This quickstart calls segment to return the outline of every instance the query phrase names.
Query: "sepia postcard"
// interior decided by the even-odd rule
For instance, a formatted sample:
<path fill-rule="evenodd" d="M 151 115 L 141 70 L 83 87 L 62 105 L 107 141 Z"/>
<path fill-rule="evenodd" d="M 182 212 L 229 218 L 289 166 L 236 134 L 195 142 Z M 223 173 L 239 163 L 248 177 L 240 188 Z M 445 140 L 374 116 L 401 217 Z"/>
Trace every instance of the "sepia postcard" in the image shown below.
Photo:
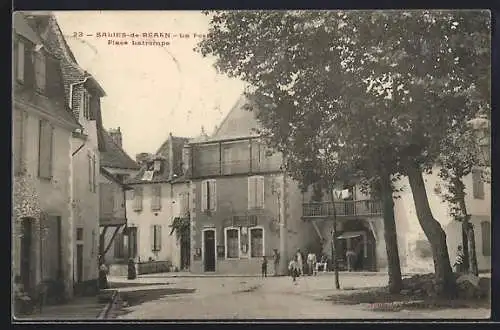
<path fill-rule="evenodd" d="M 167 321 L 254 321 L 470 319 L 490 318 L 491 256 L 491 14 L 485 10 L 332 10 L 232 11 L 37 11 L 13 12 L 12 45 L 12 319 L 19 322 L 152 320 Z"/>

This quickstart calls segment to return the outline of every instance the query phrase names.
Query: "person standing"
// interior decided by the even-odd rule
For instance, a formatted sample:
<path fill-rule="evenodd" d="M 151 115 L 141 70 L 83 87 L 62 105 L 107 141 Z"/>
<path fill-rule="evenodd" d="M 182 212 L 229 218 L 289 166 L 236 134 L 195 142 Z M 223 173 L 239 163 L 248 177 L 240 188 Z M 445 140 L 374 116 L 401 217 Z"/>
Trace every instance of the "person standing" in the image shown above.
<path fill-rule="evenodd" d="M 307 255 L 308 274 L 311 276 L 311 275 L 315 275 L 316 271 L 316 254 L 311 252 Z"/>
<path fill-rule="evenodd" d="M 354 266 L 355 262 L 356 254 L 352 249 L 353 248 L 349 248 L 346 253 L 347 265 L 348 271 L 351 272 L 354 270 Z"/>
<path fill-rule="evenodd" d="M 297 249 L 296 258 L 298 259 L 296 260 L 298 264 L 299 275 L 303 275 L 303 261 L 302 254 L 300 250 L 301 249 Z"/>
<path fill-rule="evenodd" d="M 288 266 L 288 269 L 290 274 L 292 278 L 292 280 L 296 285 L 296 278 L 299 277 L 299 268 L 298 257 L 296 254 L 293 259 L 290 262 Z"/>
<path fill-rule="evenodd" d="M 262 263 L 262 277 L 267 277 L 267 257 L 265 256 L 263 256 Z"/>
<path fill-rule="evenodd" d="M 273 249 L 274 255 L 273 253 L 274 270 L 274 276 L 278 276 L 279 263 L 280 259 L 280 255 L 277 249 Z"/>

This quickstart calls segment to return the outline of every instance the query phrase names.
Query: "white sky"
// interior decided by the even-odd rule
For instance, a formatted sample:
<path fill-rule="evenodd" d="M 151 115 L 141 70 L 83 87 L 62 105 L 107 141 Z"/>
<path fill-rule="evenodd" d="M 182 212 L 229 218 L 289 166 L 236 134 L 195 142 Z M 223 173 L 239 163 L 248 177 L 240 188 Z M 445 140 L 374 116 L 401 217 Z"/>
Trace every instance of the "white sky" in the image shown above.
<path fill-rule="evenodd" d="M 102 99 L 102 111 L 103 123 L 106 129 L 120 127 L 122 132 L 124 149 L 133 159 L 138 152 L 155 152 L 168 136 L 169 132 L 178 136 L 196 136 L 200 134 L 202 125 L 210 135 L 242 93 L 244 84 L 240 81 L 217 74 L 213 66 L 214 58 L 205 58 L 192 50 L 200 39 L 193 35 L 207 33 L 209 18 L 196 11 L 78 11 L 68 12 L 60 11 L 55 15 L 68 43 L 81 67 L 93 75 L 99 82 L 108 95 Z M 171 44 L 167 46 L 108 45 L 108 38 L 97 38 L 96 32 L 118 32 L 131 33 L 156 32 L 190 34 L 190 39 L 176 37 L 154 39 L 158 41 L 167 41 Z M 118 41 L 145 40 L 141 37 L 132 39 L 133 38 L 111 38 Z M 83 32 L 84 36 L 79 38 L 74 37 L 74 32 Z"/>

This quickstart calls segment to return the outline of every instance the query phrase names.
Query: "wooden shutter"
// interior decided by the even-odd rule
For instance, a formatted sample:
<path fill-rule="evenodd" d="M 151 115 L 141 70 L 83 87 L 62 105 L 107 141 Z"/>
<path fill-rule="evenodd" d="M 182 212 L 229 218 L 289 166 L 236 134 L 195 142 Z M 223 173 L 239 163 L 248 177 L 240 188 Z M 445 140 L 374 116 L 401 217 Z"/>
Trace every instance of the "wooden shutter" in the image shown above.
<path fill-rule="evenodd" d="M 264 208 L 264 192 L 265 194 L 264 187 L 264 177 L 260 176 L 258 177 L 256 177 L 256 208 Z"/>
<path fill-rule="evenodd" d="M 136 187 L 134 190 L 134 210 L 137 211 L 143 210 L 142 209 L 142 187 Z"/>
<path fill-rule="evenodd" d="M 50 56 L 46 56 L 45 60 L 46 72 L 46 83 L 45 81 L 46 89 L 46 95 L 50 97 L 57 96 L 62 96 L 62 87 L 61 83 L 62 77 L 60 71 L 59 62 L 54 58 Z"/>
<path fill-rule="evenodd" d="M 35 53 L 34 57 L 35 61 L 35 79 L 37 91 L 44 92 L 46 91 L 46 60 L 44 54 L 40 51 Z"/>
<path fill-rule="evenodd" d="M 256 199 L 255 190 L 256 188 L 255 177 L 248 177 L 248 209 L 252 209 L 255 208 Z"/>
<path fill-rule="evenodd" d="M 216 181 L 215 179 L 209 181 L 210 187 L 210 210 L 211 210 L 215 211 L 217 208 L 217 196 L 216 185 Z"/>
<path fill-rule="evenodd" d="M 208 181 L 202 181 L 201 187 L 202 185 L 201 194 L 201 207 L 202 211 L 208 210 L 207 209 L 208 207 L 207 202 L 208 194 L 207 196 L 208 191 L 207 186 L 208 188 Z"/>
<path fill-rule="evenodd" d="M 23 149 L 24 121 L 24 112 L 18 110 L 14 110 L 13 127 L 13 148 L 12 152 L 13 158 L 14 173 L 18 173 L 22 168 Z"/>
<path fill-rule="evenodd" d="M 53 129 L 49 122 L 40 119 L 39 134 L 39 170 L 38 168 L 39 177 L 49 179 L 52 177 L 52 153 L 53 133 Z"/>
<path fill-rule="evenodd" d="M 92 161 L 92 156 L 89 154 L 88 156 L 87 154 L 88 172 L 88 183 L 89 191 L 92 191 L 93 182 L 92 175 L 93 177 L 92 166 L 93 168 Z"/>
<path fill-rule="evenodd" d="M 161 208 L 161 186 L 159 185 L 154 185 L 156 186 L 152 186 L 152 194 L 151 209 L 154 210 L 160 210 Z"/>
<path fill-rule="evenodd" d="M 474 170 L 472 171 L 473 189 L 473 197 L 479 199 L 483 199 L 484 197 L 484 184 L 481 177 L 481 170 Z"/>
<path fill-rule="evenodd" d="M 25 46 L 24 42 L 18 40 L 17 44 L 16 55 L 16 59 L 15 63 L 16 67 L 16 78 L 19 82 L 23 83 L 24 82 L 25 72 L 24 67 L 25 69 Z"/>
<path fill-rule="evenodd" d="M 150 225 L 150 238 L 151 250 L 154 251 L 155 251 L 155 225 Z"/>
<path fill-rule="evenodd" d="M 162 226 L 161 225 L 157 225 L 155 226 L 156 236 L 156 251 L 161 251 L 162 242 L 161 241 L 162 237 L 161 234 L 161 230 Z"/>
<path fill-rule="evenodd" d="M 27 87 L 31 87 L 32 89 L 35 85 L 35 79 L 34 60 L 33 55 L 34 57 L 32 44 L 24 43 L 24 85 Z"/>

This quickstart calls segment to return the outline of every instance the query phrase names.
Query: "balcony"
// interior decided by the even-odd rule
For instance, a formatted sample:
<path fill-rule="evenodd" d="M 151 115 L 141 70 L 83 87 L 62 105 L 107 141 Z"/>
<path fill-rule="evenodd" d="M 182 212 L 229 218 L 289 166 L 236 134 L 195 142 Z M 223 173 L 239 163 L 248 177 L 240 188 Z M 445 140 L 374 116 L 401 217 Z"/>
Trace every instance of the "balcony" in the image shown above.
<path fill-rule="evenodd" d="M 340 201 L 332 203 L 333 202 L 319 202 L 303 203 L 303 219 L 320 218 L 333 217 L 334 213 L 334 204 L 337 218 L 346 218 L 365 217 L 382 216 L 382 205 L 380 201 L 374 200 L 356 200 L 352 201 Z"/>

